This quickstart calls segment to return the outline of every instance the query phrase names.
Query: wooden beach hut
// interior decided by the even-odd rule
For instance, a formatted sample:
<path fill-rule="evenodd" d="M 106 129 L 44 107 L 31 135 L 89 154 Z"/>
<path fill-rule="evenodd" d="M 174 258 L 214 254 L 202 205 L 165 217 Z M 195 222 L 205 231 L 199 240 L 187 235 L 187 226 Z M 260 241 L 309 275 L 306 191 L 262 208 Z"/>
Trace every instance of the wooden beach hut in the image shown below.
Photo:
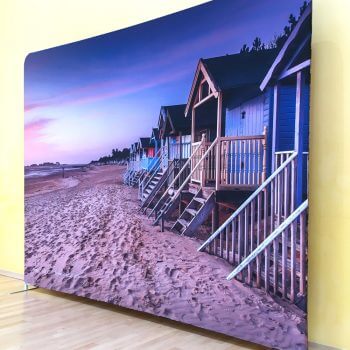
<path fill-rule="evenodd" d="M 150 215 L 155 214 L 154 223 L 163 223 L 178 211 L 172 229 L 182 234 L 191 236 L 197 233 L 201 224 L 211 215 L 212 233 L 199 249 L 225 259 L 235 267 L 228 279 L 236 278 L 304 307 L 307 277 L 306 272 L 307 251 L 306 247 L 308 142 L 311 41 L 311 5 L 309 5 L 299 19 L 297 24 L 280 50 L 264 50 L 199 60 L 184 115 L 191 118 L 191 155 L 183 168 L 190 167 L 190 171 L 175 191 L 170 191 L 174 183 L 181 175 L 181 170 L 153 207 Z M 224 219 L 220 216 L 221 208 L 230 207 L 233 213 Z"/>
<path fill-rule="evenodd" d="M 141 137 L 139 141 L 140 156 L 140 160 L 141 164 L 140 166 L 143 171 L 144 169 L 147 173 L 148 172 L 152 166 L 154 159 L 154 148 L 152 144 L 151 146 L 151 138 L 149 137 Z"/>
<path fill-rule="evenodd" d="M 151 185 L 151 179 L 155 180 L 154 179 L 155 175 L 158 178 L 157 174 L 160 167 L 161 151 L 159 135 L 159 128 L 152 128 L 151 136 L 148 138 L 140 138 L 140 146 L 143 150 L 141 162 L 141 167 L 143 171 L 142 175 L 139 179 L 139 198 L 142 202 L 147 195 L 145 191 L 147 188 L 149 191 L 149 186 L 145 185 Z"/>
<path fill-rule="evenodd" d="M 182 172 L 182 176 L 172 183 L 179 173 L 186 161 L 190 157 L 191 149 L 191 122 L 190 118 L 186 118 L 184 113 L 186 105 L 182 104 L 179 105 L 161 106 L 158 122 L 159 149 L 157 158 L 158 164 L 153 169 L 151 176 L 141 184 L 142 209 L 147 210 L 156 201 L 163 192 L 171 184 L 170 189 L 173 190 L 179 187 L 184 178 L 185 174 L 189 172 L 189 167 L 186 168 L 186 172 Z"/>
<path fill-rule="evenodd" d="M 184 113 L 185 109 L 185 104 L 180 105 L 162 106 L 160 113 L 163 117 L 160 119 L 164 121 L 160 129 L 160 138 L 166 154 L 167 155 L 166 160 L 163 164 L 163 168 L 168 168 L 170 164 L 176 164 L 175 169 L 181 169 L 184 162 L 190 157 L 191 151 L 191 121 L 185 117 Z M 175 171 L 174 171 L 169 179 L 170 180 L 174 177 Z"/>
<path fill-rule="evenodd" d="M 270 99 L 268 94 L 260 90 L 259 86 L 277 54 L 276 50 L 263 50 L 265 51 L 230 55 L 199 60 L 189 97 L 184 112 L 186 119 L 191 120 L 191 154 L 182 173 L 189 166 L 189 171 L 182 178 L 181 184 L 174 195 L 167 190 L 153 210 L 156 214 L 155 222 L 169 218 L 173 211 L 179 207 L 183 209 L 172 228 L 184 235 L 193 235 L 211 213 L 213 230 L 219 225 L 219 206 L 233 210 L 264 181 L 269 172 L 267 148 L 272 136 L 269 126 Z M 178 177 L 182 175 L 180 170 Z"/>
<path fill-rule="evenodd" d="M 124 175 L 124 183 L 130 186 L 134 186 L 139 185 L 140 181 L 148 170 L 150 163 L 148 155 L 152 154 L 153 148 L 150 144 L 150 137 L 140 137 L 139 141 L 132 144 L 130 148 L 130 156 L 128 164 L 126 173 Z"/>

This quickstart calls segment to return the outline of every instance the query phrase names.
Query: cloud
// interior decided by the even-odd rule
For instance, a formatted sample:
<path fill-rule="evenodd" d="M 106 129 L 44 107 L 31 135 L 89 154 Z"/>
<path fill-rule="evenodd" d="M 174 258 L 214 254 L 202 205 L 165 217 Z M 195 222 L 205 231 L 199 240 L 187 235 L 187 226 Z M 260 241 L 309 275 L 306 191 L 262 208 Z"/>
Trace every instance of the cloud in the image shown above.
<path fill-rule="evenodd" d="M 24 128 L 25 144 L 25 164 L 37 163 L 47 159 L 55 152 L 55 145 L 48 143 L 45 139 L 45 130 L 53 121 L 53 119 L 47 118 L 42 118 L 26 123 Z"/>
<path fill-rule="evenodd" d="M 117 79 L 105 81 L 102 81 L 74 89 L 70 89 L 68 94 L 67 92 L 51 98 L 24 104 L 26 112 L 36 109 L 52 106 L 72 105 L 89 103 L 114 97 L 119 97 L 139 92 L 163 84 L 178 80 L 191 73 L 193 69 L 181 69 L 174 72 L 165 72 L 145 78 L 139 77 L 134 77 L 130 79 Z"/>
<path fill-rule="evenodd" d="M 44 131 L 48 124 L 50 124 L 53 120 L 54 119 L 46 118 L 42 118 L 26 123 L 25 126 L 24 130 L 25 134 L 25 138 L 29 139 L 34 138 L 39 138 L 43 136 L 44 136 Z"/>
<path fill-rule="evenodd" d="M 55 96 L 35 101 L 29 101 L 25 103 L 25 112 L 54 105 L 60 105 L 88 103 L 104 99 L 130 94 L 165 83 L 170 82 L 185 76 L 194 72 L 195 68 L 190 65 L 185 72 L 181 70 L 171 72 L 179 62 L 186 62 L 185 58 L 193 57 L 194 53 L 205 50 L 207 52 L 208 47 L 214 46 L 227 41 L 232 41 L 235 37 L 239 37 L 242 28 L 237 28 L 233 29 L 231 25 L 217 29 L 173 46 L 169 49 L 155 53 L 152 58 L 145 60 L 140 60 L 133 64 L 129 64 L 125 67 L 115 69 L 115 68 L 108 65 L 103 68 L 109 76 L 118 75 L 118 79 L 102 80 L 79 87 L 67 89 Z M 147 77 L 143 81 L 141 77 Z"/>

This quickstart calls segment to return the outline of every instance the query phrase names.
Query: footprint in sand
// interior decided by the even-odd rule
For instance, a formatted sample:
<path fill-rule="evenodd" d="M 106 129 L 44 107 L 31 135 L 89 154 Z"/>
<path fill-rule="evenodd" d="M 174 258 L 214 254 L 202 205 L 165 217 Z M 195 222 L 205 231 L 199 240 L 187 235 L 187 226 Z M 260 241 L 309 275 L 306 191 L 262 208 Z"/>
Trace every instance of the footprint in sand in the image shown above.
<path fill-rule="evenodd" d="M 71 277 L 67 278 L 63 278 L 64 286 L 64 288 L 70 288 L 72 284 L 73 280 L 73 278 Z M 76 286 L 75 284 L 74 288 Z"/>
<path fill-rule="evenodd" d="M 179 273 L 178 269 L 174 268 L 172 268 L 166 267 L 165 272 L 170 278 L 177 278 L 177 277 Z"/>

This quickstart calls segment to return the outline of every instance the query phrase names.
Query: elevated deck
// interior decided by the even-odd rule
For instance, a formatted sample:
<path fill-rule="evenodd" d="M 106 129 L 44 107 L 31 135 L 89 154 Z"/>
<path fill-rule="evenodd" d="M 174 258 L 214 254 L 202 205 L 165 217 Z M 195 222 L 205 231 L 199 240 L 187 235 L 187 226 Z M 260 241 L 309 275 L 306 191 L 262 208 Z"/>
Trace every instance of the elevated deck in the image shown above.
<path fill-rule="evenodd" d="M 198 184 L 203 188 L 212 188 L 217 191 L 254 191 L 263 182 L 266 177 L 266 137 L 267 133 L 265 128 L 263 135 L 248 136 L 218 137 L 211 143 L 206 141 L 204 134 L 201 142 L 192 143 L 192 153 L 196 150 L 196 154 L 191 158 L 191 166 L 192 172 L 190 182 L 193 184 Z"/>

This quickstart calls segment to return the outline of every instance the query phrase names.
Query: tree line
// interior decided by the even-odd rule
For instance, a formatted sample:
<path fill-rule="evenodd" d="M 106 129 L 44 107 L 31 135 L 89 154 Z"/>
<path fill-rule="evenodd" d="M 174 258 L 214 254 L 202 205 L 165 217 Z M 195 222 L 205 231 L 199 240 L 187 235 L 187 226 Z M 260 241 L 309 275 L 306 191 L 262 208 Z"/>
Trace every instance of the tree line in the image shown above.
<path fill-rule="evenodd" d="M 117 161 L 127 161 L 130 155 L 130 150 L 127 148 L 122 149 L 124 150 L 112 149 L 112 153 L 109 155 L 100 157 L 99 160 L 97 160 L 91 161 L 91 164 L 100 163 L 106 164 Z"/>
<path fill-rule="evenodd" d="M 263 43 L 260 37 L 256 37 L 253 41 L 251 47 L 245 43 L 241 48 L 240 53 L 244 53 L 255 52 L 269 49 L 273 49 L 275 48 L 280 49 L 284 44 L 288 38 L 290 34 L 295 27 L 298 21 L 306 9 L 308 5 L 309 1 L 304 1 L 302 5 L 299 9 L 299 15 L 297 19 L 294 14 L 290 14 L 288 21 L 288 25 L 285 26 L 282 33 L 278 35 L 275 35 L 274 39 L 267 43 Z"/>

